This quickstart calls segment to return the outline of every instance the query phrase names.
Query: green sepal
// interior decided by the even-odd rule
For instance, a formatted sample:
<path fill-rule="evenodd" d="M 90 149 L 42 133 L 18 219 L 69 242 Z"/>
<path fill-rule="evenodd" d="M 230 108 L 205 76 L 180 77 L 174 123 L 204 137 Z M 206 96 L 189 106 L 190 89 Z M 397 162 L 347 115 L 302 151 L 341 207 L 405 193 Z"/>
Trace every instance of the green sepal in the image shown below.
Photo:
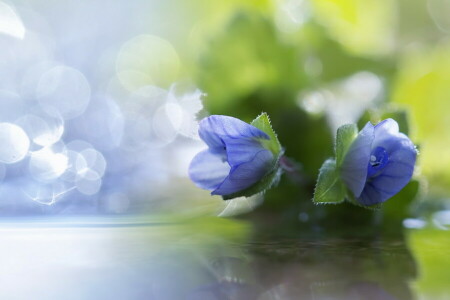
<path fill-rule="evenodd" d="M 336 160 L 336 165 L 338 169 L 342 164 L 346 154 L 348 151 L 351 145 L 357 136 L 358 132 L 357 126 L 354 124 L 346 124 L 338 128 L 336 138 L 335 148 Z"/>
<path fill-rule="evenodd" d="M 281 144 L 280 144 L 276 134 L 272 128 L 270 120 L 267 114 L 268 113 L 262 112 L 258 117 L 253 120 L 250 124 L 255 127 L 266 133 L 269 137 L 270 139 L 269 140 L 263 139 L 260 140 L 263 146 L 267 149 L 271 151 L 274 156 L 274 157 L 278 157 L 282 150 Z"/>
<path fill-rule="evenodd" d="M 340 181 L 340 176 L 339 169 L 342 164 L 347 153 L 351 145 L 356 138 L 358 134 L 358 127 L 354 124 L 345 124 L 338 128 L 336 138 L 335 150 L 336 158 L 336 173 Z M 346 188 L 344 183 L 341 180 L 341 185 L 343 189 L 344 198 L 349 202 L 357 206 L 363 207 L 363 208 L 375 210 L 381 208 L 381 204 L 376 204 L 371 206 L 367 206 L 363 205 L 357 201 L 351 191 Z"/>
<path fill-rule="evenodd" d="M 223 200 L 228 200 L 239 197 L 249 197 L 259 193 L 264 193 L 265 191 L 278 184 L 282 171 L 279 165 L 279 161 L 284 152 L 279 142 L 276 134 L 272 128 L 269 117 L 266 113 L 262 113 L 254 120 L 250 124 L 266 133 L 269 136 L 270 140 L 263 139 L 259 139 L 264 148 L 265 148 L 272 152 L 274 158 L 270 170 L 265 174 L 263 178 L 251 186 L 245 189 L 232 194 L 226 195 L 222 195 Z"/>
<path fill-rule="evenodd" d="M 267 190 L 278 184 L 282 171 L 278 164 L 277 160 L 276 166 L 270 171 L 260 180 L 258 182 L 244 190 L 231 194 L 222 196 L 223 200 L 228 200 L 239 197 L 249 197 L 259 193 L 263 193 Z"/>
<path fill-rule="evenodd" d="M 327 159 L 323 164 L 319 171 L 319 174 L 317 182 L 314 193 L 313 202 L 316 204 L 336 204 L 340 203 L 344 201 L 346 197 L 346 190 L 344 185 L 340 178 L 339 173 L 336 166 L 336 161 L 333 159 Z"/>

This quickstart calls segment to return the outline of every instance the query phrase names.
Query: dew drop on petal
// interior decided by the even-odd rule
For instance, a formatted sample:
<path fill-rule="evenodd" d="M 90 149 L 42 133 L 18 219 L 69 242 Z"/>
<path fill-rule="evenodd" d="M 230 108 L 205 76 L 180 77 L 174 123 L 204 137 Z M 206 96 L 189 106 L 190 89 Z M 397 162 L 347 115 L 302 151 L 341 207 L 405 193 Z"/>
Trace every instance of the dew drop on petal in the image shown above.
<path fill-rule="evenodd" d="M 368 177 L 376 176 L 379 172 L 383 170 L 388 163 L 389 159 L 389 156 L 387 152 L 384 148 L 380 147 L 376 147 L 372 152 L 370 156 L 370 158 L 368 166 Z"/>

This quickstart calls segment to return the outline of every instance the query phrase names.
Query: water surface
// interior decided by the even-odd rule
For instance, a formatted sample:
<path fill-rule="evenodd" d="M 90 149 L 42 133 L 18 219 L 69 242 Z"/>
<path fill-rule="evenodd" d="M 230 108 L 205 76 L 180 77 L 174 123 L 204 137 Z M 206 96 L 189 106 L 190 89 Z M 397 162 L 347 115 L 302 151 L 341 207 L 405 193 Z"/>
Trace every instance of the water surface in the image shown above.
<path fill-rule="evenodd" d="M 356 237 L 329 235 L 323 232 L 304 234 L 300 231 L 275 228 L 270 233 L 250 222 L 216 218 L 175 219 L 171 218 L 123 217 L 119 218 L 91 218 L 3 220 L 0 231 L 0 299 L 262 299 L 450 299 L 449 275 L 450 263 L 448 246 L 450 238 L 449 232 L 428 229 L 408 231 L 402 236 L 369 235 Z"/>

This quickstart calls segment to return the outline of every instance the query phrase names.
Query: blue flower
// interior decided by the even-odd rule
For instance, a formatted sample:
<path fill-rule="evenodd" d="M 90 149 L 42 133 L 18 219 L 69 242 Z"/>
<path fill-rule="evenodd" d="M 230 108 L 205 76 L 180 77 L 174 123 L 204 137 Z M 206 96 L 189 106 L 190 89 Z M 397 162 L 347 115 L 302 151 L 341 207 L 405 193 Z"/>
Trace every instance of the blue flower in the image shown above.
<path fill-rule="evenodd" d="M 273 169 L 275 156 L 265 145 L 270 139 L 269 135 L 263 131 L 238 119 L 228 116 L 214 115 L 201 120 L 199 126 L 199 134 L 201 139 L 208 145 L 209 148 L 197 154 L 193 159 L 189 167 L 189 175 L 192 181 L 199 187 L 211 191 L 211 195 L 220 195 L 224 196 L 234 194 L 248 188 L 258 182 L 269 172 Z"/>
<path fill-rule="evenodd" d="M 391 119 L 387 119 L 374 126 L 369 122 L 365 125 L 351 145 L 343 161 L 341 168 L 341 177 L 344 182 L 357 201 L 363 205 L 370 206 L 384 202 L 399 192 L 402 188 L 408 184 L 413 174 L 417 153 L 415 146 L 407 136 L 399 132 L 399 128 L 397 122 Z"/>

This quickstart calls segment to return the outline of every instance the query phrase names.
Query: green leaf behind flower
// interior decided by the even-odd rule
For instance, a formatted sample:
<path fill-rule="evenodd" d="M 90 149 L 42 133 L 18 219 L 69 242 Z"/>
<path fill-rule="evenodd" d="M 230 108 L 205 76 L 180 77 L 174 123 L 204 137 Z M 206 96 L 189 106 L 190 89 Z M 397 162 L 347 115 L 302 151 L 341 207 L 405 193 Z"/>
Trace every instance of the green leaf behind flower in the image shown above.
<path fill-rule="evenodd" d="M 336 155 L 336 165 L 338 169 L 341 165 L 347 152 L 358 133 L 358 130 L 355 124 L 347 124 L 338 128 L 337 132 L 335 149 Z"/>
<path fill-rule="evenodd" d="M 317 183 L 315 189 L 314 195 L 313 202 L 317 204 L 322 204 L 331 203 L 335 204 L 340 203 L 344 201 L 346 196 L 346 191 L 344 186 L 340 178 L 336 165 L 336 161 L 333 159 L 327 159 L 324 163 L 320 169 Z"/>
<path fill-rule="evenodd" d="M 270 138 L 270 140 L 261 140 L 261 143 L 262 141 L 264 147 L 270 150 L 274 156 L 278 156 L 279 154 L 282 150 L 281 144 L 280 144 L 276 134 L 272 128 L 270 120 L 267 114 L 268 113 L 261 113 L 258 117 L 251 122 L 251 125 L 261 130 L 267 134 Z"/>

